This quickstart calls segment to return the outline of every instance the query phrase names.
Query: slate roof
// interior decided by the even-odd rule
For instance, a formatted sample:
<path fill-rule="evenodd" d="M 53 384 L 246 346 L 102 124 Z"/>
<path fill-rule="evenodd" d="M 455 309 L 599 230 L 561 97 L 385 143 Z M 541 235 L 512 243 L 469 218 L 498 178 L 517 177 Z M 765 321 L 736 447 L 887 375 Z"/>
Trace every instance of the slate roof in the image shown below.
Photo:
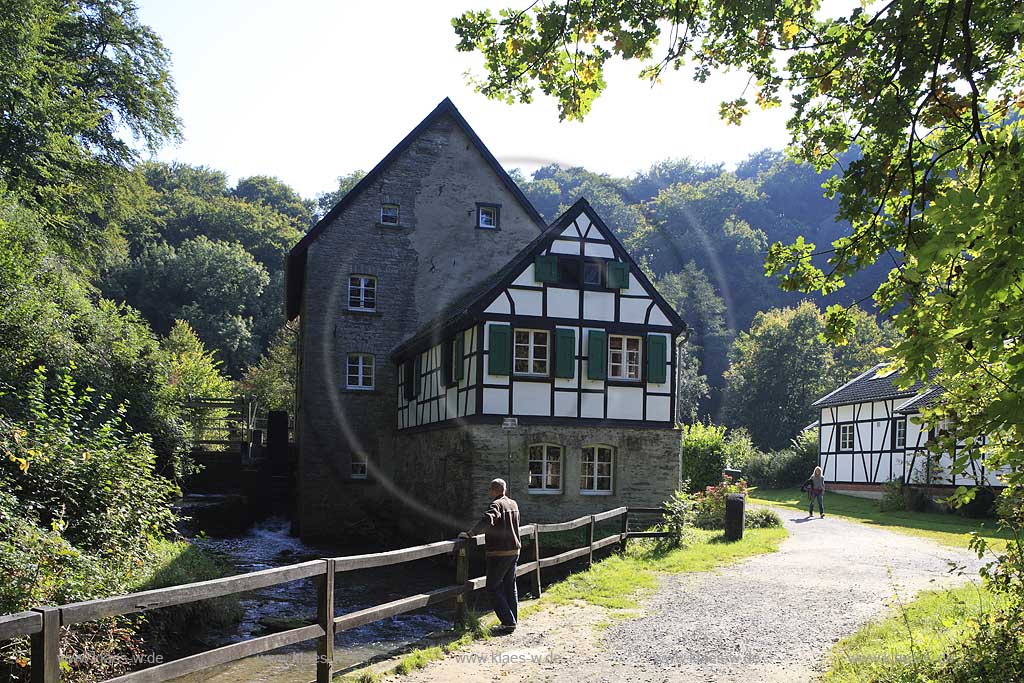
<path fill-rule="evenodd" d="M 287 319 L 293 319 L 299 314 L 302 290 L 304 286 L 307 250 L 329 224 L 369 186 L 373 184 L 390 164 L 442 115 L 449 115 L 467 136 L 486 162 L 542 232 L 545 228 L 545 221 L 464 118 L 450 99 L 446 97 L 324 216 L 312 227 L 290 251 L 286 259 L 286 273 L 285 310 Z"/>
<path fill-rule="evenodd" d="M 884 376 L 884 370 L 889 367 L 889 363 L 880 363 L 832 392 L 814 402 L 812 406 L 817 408 L 902 398 L 912 398 L 926 390 L 930 392 L 935 388 L 927 382 L 918 381 L 912 387 L 905 389 L 897 388 L 893 382 L 898 378 L 898 374 Z M 929 379 L 934 376 L 935 370 L 928 374 Z"/>
<path fill-rule="evenodd" d="M 934 407 L 939 401 L 945 392 L 942 387 L 934 386 L 919 395 L 895 408 L 895 412 L 903 414 L 909 414 L 919 412 L 921 408 Z"/>
<path fill-rule="evenodd" d="M 424 325 L 410 338 L 395 348 L 391 355 L 392 360 L 398 360 L 409 353 L 423 350 L 461 329 L 487 306 L 494 296 L 510 285 L 520 271 L 573 221 L 581 214 L 585 214 L 610 243 L 614 251 L 634 267 L 630 270 L 653 295 L 654 299 L 663 309 L 673 327 L 680 332 L 688 327 L 636 265 L 632 258 L 585 198 L 581 198 L 519 252 L 504 266 L 479 286 L 473 289 L 444 308 L 430 321 Z"/>

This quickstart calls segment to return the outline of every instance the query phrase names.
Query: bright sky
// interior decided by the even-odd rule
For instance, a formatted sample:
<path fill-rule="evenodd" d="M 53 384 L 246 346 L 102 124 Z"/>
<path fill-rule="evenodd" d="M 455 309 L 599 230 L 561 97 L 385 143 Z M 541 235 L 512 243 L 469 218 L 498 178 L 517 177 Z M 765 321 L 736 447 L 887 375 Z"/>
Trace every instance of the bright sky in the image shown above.
<path fill-rule="evenodd" d="M 160 152 L 159 159 L 205 165 L 228 172 L 233 179 L 256 174 L 276 175 L 307 197 L 335 187 L 337 176 L 359 169 L 369 170 L 443 98 L 449 96 L 505 168 L 531 170 L 551 162 L 624 176 L 647 167 L 653 162 L 676 156 L 732 165 L 764 147 L 782 148 L 786 143 L 786 108 L 763 112 L 755 108 L 741 127 L 725 125 L 718 117 L 718 102 L 738 96 L 747 80 L 743 74 L 723 74 L 707 84 L 695 84 L 687 73 L 670 73 L 655 88 L 637 78 L 639 63 L 616 64 L 608 75 L 608 88 L 584 123 L 559 123 L 555 101 L 539 96 L 532 105 L 495 103 L 472 91 L 464 75 L 468 69 L 480 73 L 480 57 L 457 52 L 450 19 L 465 10 L 481 8 L 486 0 L 373 1 L 333 0 L 141 0 L 140 17 L 160 34 L 173 54 L 173 69 L 185 131 L 184 143 Z"/>

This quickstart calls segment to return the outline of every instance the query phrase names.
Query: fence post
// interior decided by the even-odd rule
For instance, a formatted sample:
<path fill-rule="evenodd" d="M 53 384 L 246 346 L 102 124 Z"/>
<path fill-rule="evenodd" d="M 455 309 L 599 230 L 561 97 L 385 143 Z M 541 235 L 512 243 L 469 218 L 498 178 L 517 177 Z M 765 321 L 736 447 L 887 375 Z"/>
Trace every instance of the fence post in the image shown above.
<path fill-rule="evenodd" d="M 540 533 L 535 523 L 533 534 L 533 542 L 534 560 L 536 564 L 534 575 L 534 585 L 536 597 L 540 598 L 542 593 L 541 578 L 540 555 L 539 541 Z"/>
<path fill-rule="evenodd" d="M 59 683 L 61 678 L 59 645 L 61 632 L 60 609 L 55 607 L 46 607 L 31 610 L 42 614 L 42 631 L 31 636 L 30 656 L 31 660 L 31 683 Z"/>
<path fill-rule="evenodd" d="M 595 515 L 590 515 L 590 521 L 588 529 L 589 557 L 588 555 L 588 566 L 592 566 L 593 562 L 594 544 L 595 528 L 596 524 L 595 519 Z"/>
<path fill-rule="evenodd" d="M 457 540 L 456 559 L 456 584 L 465 588 L 468 578 L 469 569 L 468 552 L 469 539 Z M 457 626 L 465 628 L 467 624 L 466 592 L 456 597 L 456 609 L 455 622 Z"/>
<path fill-rule="evenodd" d="M 623 512 L 622 519 L 622 531 L 621 529 L 622 538 L 619 550 L 620 554 L 625 554 L 628 537 L 628 517 L 629 513 L 628 508 Z"/>
<path fill-rule="evenodd" d="M 318 577 L 317 590 L 318 622 L 325 632 L 317 641 L 317 652 L 316 683 L 330 683 L 333 675 L 334 655 L 334 609 L 335 559 L 324 559 L 326 571 L 324 575 Z"/>

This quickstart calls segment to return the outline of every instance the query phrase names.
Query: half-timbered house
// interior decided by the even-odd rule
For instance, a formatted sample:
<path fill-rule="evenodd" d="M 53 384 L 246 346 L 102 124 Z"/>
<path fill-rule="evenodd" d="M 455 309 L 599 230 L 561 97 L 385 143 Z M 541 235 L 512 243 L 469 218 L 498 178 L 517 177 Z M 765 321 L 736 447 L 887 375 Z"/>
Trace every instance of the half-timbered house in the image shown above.
<path fill-rule="evenodd" d="M 299 526 L 304 537 L 345 537 L 356 521 L 386 519 L 416 535 L 437 537 L 463 528 L 479 509 L 491 478 L 507 478 L 526 521 L 551 521 L 623 505 L 658 506 L 680 483 L 678 432 L 674 429 L 676 344 L 685 327 L 594 210 L 582 199 L 548 227 L 448 99 L 443 102 L 314 227 L 288 256 L 287 317 L 299 316 L 296 434 L 299 465 Z"/>
<path fill-rule="evenodd" d="M 946 453 L 929 457 L 928 444 L 943 429 L 943 425 L 929 425 L 920 419 L 922 408 L 932 406 L 943 396 L 941 387 L 920 381 L 908 388 L 898 388 L 894 382 L 897 376 L 891 365 L 882 362 L 815 402 L 812 406 L 819 409 L 819 461 L 830 489 L 878 498 L 886 482 L 902 477 L 905 483 L 928 486 L 938 490 L 959 486 L 1000 485 L 999 472 L 986 469 L 983 462 L 970 461 L 965 472 L 956 475 L 951 468 L 956 453 Z"/>

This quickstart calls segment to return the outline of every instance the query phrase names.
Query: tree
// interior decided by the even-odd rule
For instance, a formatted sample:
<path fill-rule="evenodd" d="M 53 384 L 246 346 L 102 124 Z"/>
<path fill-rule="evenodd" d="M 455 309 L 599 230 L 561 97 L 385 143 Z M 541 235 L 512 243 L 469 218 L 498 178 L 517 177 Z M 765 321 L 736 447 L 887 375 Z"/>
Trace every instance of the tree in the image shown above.
<path fill-rule="evenodd" d="M 856 311 L 856 331 L 850 343 L 840 351 L 824 339 L 825 320 L 820 310 L 811 302 L 802 302 L 799 306 L 758 313 L 749 331 L 738 334 L 729 353 L 729 367 L 727 371 L 726 418 L 730 425 L 746 427 L 759 447 L 770 449 L 782 448 L 818 415 L 810 405 L 816 400 L 877 362 L 876 350 L 887 341 L 887 333 L 866 313 Z"/>
<path fill-rule="evenodd" d="M 280 328 L 266 352 L 256 365 L 250 366 L 246 371 L 242 380 L 243 386 L 256 397 L 260 406 L 270 410 L 284 410 L 294 415 L 294 406 L 297 374 L 296 363 L 296 350 L 298 327 L 296 321 L 289 321 Z"/>
<path fill-rule="evenodd" d="M 0 14 L 0 184 L 37 211 L 51 233 L 75 251 L 96 259 L 111 242 L 111 217 L 118 213 L 112 203 L 128 178 L 127 167 L 136 159 L 138 146 L 125 139 L 126 133 L 150 150 L 180 135 L 180 123 L 175 114 L 176 95 L 169 70 L 170 55 L 154 31 L 140 23 L 132 0 L 10 0 Z"/>
<path fill-rule="evenodd" d="M 705 273 L 691 260 L 678 272 L 667 274 L 655 280 L 656 288 L 688 325 L 689 340 L 680 353 L 679 374 L 681 418 L 692 411 L 691 421 L 717 414 L 720 407 L 724 381 L 723 374 L 727 364 L 726 357 L 733 333 L 726 325 L 726 306 Z M 684 394 L 688 397 L 684 404 Z"/>
<path fill-rule="evenodd" d="M 316 205 L 314 201 L 302 198 L 296 191 L 276 177 L 260 175 L 240 179 L 231 194 L 250 203 L 258 203 L 266 205 L 280 213 L 292 218 L 297 228 L 304 230 L 312 224 L 313 215 Z"/>
<path fill-rule="evenodd" d="M 834 292 L 853 274 L 879 261 L 891 265 L 889 278 L 873 293 L 876 304 L 893 315 L 901 340 L 891 351 L 905 383 L 921 380 L 935 367 L 946 393 L 944 404 L 926 418 L 955 417 L 952 437 L 968 439 L 959 462 L 985 455 L 990 466 L 1011 465 L 1010 484 L 1024 485 L 1024 259 L 1024 242 L 1019 236 L 1024 210 L 1024 167 L 1021 163 L 1024 6 L 1020 0 L 926 0 L 916 3 L 889 1 L 855 5 L 845 13 L 822 13 L 819 3 L 790 0 L 772 3 L 620 3 L 608 0 L 535 3 L 529 11 L 467 12 L 453 21 L 461 50 L 483 53 L 487 74 L 476 85 L 488 97 L 529 102 L 536 88 L 558 99 L 562 118 L 581 119 L 605 87 L 604 67 L 612 57 L 644 62 L 643 75 L 656 82 L 661 71 L 692 61 L 696 80 L 705 81 L 716 71 L 735 67 L 748 71 L 760 107 L 778 106 L 787 94 L 794 110 L 789 122 L 792 157 L 823 171 L 856 145 L 861 155 L 824 184 L 830 195 L 839 197 L 838 218 L 850 223 L 850 232 L 822 250 L 805 238 L 771 245 L 766 272 L 783 274 L 782 285 L 789 290 Z M 827 338 L 842 345 L 857 322 L 852 308 L 831 305 L 827 311 Z M 719 107 L 724 121 L 740 124 L 750 105 L 743 93 Z"/>
<path fill-rule="evenodd" d="M 183 241 L 177 248 L 160 242 L 142 253 L 139 258 L 127 261 L 108 275 L 105 288 L 111 295 L 137 308 L 160 334 L 169 334 L 174 321 L 185 321 L 196 331 L 200 339 L 218 353 L 229 372 L 236 373 L 259 354 L 259 344 L 253 335 L 254 319 L 260 296 L 269 281 L 266 271 L 241 245 L 199 237 Z"/>

